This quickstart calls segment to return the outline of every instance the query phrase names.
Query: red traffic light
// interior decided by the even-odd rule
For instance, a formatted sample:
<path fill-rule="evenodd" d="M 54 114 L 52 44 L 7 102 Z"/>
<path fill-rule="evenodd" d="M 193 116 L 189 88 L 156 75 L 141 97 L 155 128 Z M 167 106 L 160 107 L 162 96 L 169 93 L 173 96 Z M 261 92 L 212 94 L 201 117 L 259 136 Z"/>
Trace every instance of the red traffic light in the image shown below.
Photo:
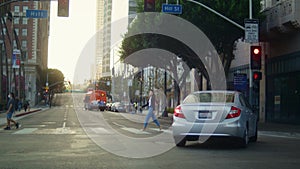
<path fill-rule="evenodd" d="M 254 73 L 253 71 L 253 79 L 254 81 L 258 81 L 262 79 L 262 72 L 255 71 Z"/>
<path fill-rule="evenodd" d="M 257 55 L 260 53 L 260 49 L 258 48 L 254 48 L 253 51 L 254 54 Z"/>
<path fill-rule="evenodd" d="M 261 56 L 262 50 L 261 46 L 251 46 L 250 49 L 251 65 L 251 69 L 255 69 L 260 70 L 261 68 Z"/>
<path fill-rule="evenodd" d="M 155 0 L 144 0 L 144 12 L 155 12 Z"/>

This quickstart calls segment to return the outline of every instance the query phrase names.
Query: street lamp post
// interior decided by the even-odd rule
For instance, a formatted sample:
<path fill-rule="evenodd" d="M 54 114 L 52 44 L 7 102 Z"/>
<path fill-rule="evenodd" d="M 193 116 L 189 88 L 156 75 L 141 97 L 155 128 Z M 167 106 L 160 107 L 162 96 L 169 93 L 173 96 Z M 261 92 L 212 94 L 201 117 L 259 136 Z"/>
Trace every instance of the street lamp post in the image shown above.
<path fill-rule="evenodd" d="M 0 105 L 2 103 L 3 93 L 2 95 L 3 90 L 2 89 L 2 85 L 3 71 L 3 61 L 2 57 L 3 59 L 2 55 L 3 57 L 2 49 L 3 45 L 2 47 L 3 42 L 4 41 L 0 40 L 0 53 L 1 51 L 0 58 Z"/>

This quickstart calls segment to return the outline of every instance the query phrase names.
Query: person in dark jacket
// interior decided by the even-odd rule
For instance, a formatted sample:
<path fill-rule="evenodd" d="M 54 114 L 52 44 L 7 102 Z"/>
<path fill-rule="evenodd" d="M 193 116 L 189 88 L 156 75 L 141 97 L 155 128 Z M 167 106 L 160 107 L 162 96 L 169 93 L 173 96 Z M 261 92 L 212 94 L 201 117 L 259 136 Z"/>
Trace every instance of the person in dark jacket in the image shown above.
<path fill-rule="evenodd" d="M 144 126 L 142 130 L 144 131 L 146 129 L 150 118 L 152 118 L 153 121 L 159 128 L 161 131 L 161 127 L 160 124 L 155 115 L 153 111 L 155 110 L 155 101 L 156 103 L 155 96 L 153 90 L 150 90 L 149 93 L 149 99 L 147 104 L 148 108 L 148 114 L 147 114 L 144 122 Z"/>

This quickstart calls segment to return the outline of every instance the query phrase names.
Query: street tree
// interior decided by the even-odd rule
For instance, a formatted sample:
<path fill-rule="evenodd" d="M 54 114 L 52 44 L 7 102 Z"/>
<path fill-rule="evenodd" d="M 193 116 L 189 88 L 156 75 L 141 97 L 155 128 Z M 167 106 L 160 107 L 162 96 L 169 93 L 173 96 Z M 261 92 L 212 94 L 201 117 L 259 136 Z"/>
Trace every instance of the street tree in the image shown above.
<path fill-rule="evenodd" d="M 179 90 L 185 85 L 185 80 L 191 68 L 195 68 L 200 73 L 209 81 L 210 78 L 204 65 L 194 51 L 177 39 L 159 34 L 146 33 L 132 36 L 132 32 L 135 32 L 140 29 L 145 32 L 152 31 L 156 29 L 160 29 L 160 24 L 164 22 L 170 22 L 157 15 L 154 17 L 147 17 L 147 12 L 144 17 L 138 17 L 131 23 L 127 33 L 125 34 L 120 48 L 121 60 L 126 61 L 126 57 L 138 51 L 145 49 L 154 48 L 163 49 L 175 54 L 178 57 L 168 58 L 161 57 L 155 58 L 156 62 L 163 63 L 165 67 L 160 67 L 172 74 L 174 81 L 174 88 L 176 100 L 180 100 Z M 183 14 L 178 16 L 190 22 L 201 30 L 206 35 L 213 45 L 216 50 L 223 65 L 222 71 L 228 74 L 231 62 L 234 58 L 233 52 L 235 48 L 235 42 L 244 36 L 244 31 L 220 17 L 204 8 L 193 3 L 181 0 L 180 2 L 183 6 Z M 244 26 L 244 19 L 249 17 L 249 0 L 225 0 L 201 0 L 202 3 L 210 7 L 239 24 Z M 261 18 L 259 13 L 260 9 L 260 0 L 253 0 L 253 18 Z M 144 8 L 144 0 L 136 0 L 138 5 L 137 12 L 143 12 Z M 182 67 L 184 70 L 180 77 L 177 71 L 178 66 L 182 61 L 187 65 Z M 156 12 L 160 12 L 162 4 L 166 2 L 164 1 L 156 0 Z M 147 66 L 148 63 L 145 59 L 145 65 L 133 65 L 140 67 Z M 175 4 L 176 0 L 169 0 L 169 3 Z M 149 58 L 154 57 L 153 55 L 149 54 Z M 218 79 L 224 81 L 227 79 Z"/>
<path fill-rule="evenodd" d="M 178 17 L 182 17 L 196 26 L 205 33 L 216 49 L 223 64 L 225 73 L 227 74 L 229 70 L 231 62 L 234 58 L 233 52 L 235 48 L 235 42 L 244 36 L 244 31 L 220 17 L 198 5 L 184 0 L 180 0 L 180 2 L 183 6 L 183 11 L 182 15 L 178 15 Z M 142 28 L 146 27 L 149 29 L 156 29 L 159 25 L 160 18 L 136 18 L 129 28 L 127 33 L 124 35 L 124 39 L 120 50 L 121 58 L 124 59 L 131 54 L 142 49 L 153 48 L 162 48 L 181 56 L 187 63 L 190 68 L 194 68 L 193 60 L 189 60 L 194 54 L 187 46 L 171 38 L 160 35 L 146 34 L 127 37 L 131 32 L 141 28 L 141 25 L 149 25 Z M 244 26 L 244 19 L 249 17 L 249 0 L 207 0 L 203 0 L 200 2 L 210 7 L 239 24 Z M 262 18 L 260 11 L 260 0 L 253 0 L 253 18 Z M 137 12 L 143 12 L 144 0 L 136 0 L 138 5 Z M 156 0 L 156 10 L 157 12 L 161 11 L 161 5 L 166 1 Z M 205 70 L 200 68 L 200 72 L 207 76 Z M 169 3 L 176 3 L 176 0 L 169 0 Z"/>
<path fill-rule="evenodd" d="M 47 82 L 47 75 L 48 77 L 48 85 L 50 86 L 50 90 L 55 90 L 61 92 L 65 90 L 64 79 L 65 78 L 63 73 L 60 70 L 56 69 L 45 69 L 42 74 L 41 80 L 42 84 L 42 85 L 44 88 Z"/>

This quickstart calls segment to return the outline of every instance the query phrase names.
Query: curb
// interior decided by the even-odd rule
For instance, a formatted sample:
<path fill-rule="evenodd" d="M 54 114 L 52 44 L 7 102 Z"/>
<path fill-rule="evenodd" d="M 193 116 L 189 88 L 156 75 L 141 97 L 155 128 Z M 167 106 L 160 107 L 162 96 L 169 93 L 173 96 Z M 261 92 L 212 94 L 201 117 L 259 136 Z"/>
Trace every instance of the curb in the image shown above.
<path fill-rule="evenodd" d="M 17 114 L 13 117 L 18 117 L 29 114 L 37 112 L 42 110 L 43 109 L 39 109 L 31 111 L 18 114 Z"/>

